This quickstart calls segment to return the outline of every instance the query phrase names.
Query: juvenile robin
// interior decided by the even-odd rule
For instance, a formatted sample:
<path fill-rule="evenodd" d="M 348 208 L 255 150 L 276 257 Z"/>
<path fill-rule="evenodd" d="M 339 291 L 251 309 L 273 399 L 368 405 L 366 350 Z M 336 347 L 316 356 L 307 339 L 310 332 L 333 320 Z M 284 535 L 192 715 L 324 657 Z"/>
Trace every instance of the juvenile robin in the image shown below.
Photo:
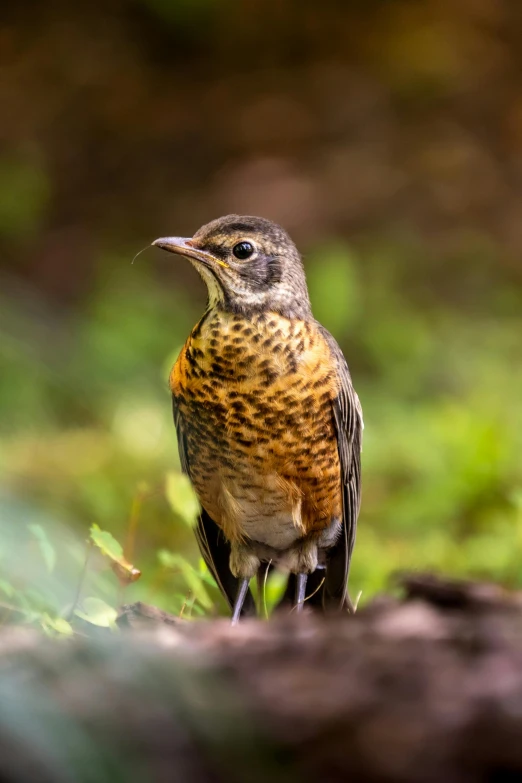
<path fill-rule="evenodd" d="M 248 582 L 274 565 L 290 574 L 286 596 L 300 612 L 306 599 L 327 609 L 348 606 L 347 583 L 360 503 L 362 412 L 343 354 L 333 337 L 312 315 L 303 266 L 296 247 L 282 227 L 259 217 L 228 215 L 200 228 L 192 238 L 168 237 L 155 240 L 153 245 L 188 258 L 206 283 L 209 295 L 204 315 L 194 327 L 171 372 L 170 384 L 181 465 L 193 484 L 202 508 L 196 532 L 202 555 L 233 612 L 233 624 L 243 615 L 256 613 Z"/>

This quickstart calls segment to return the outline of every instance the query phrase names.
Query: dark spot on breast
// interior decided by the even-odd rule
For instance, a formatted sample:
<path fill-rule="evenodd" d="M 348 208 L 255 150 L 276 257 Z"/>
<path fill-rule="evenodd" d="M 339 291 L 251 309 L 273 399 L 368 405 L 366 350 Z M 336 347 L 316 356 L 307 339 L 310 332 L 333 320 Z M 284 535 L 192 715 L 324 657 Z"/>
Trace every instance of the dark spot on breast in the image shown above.
<path fill-rule="evenodd" d="M 235 438 L 235 443 L 243 447 L 251 447 L 253 444 L 252 440 L 238 437 Z"/>
<path fill-rule="evenodd" d="M 248 418 L 243 415 L 239 413 L 235 413 L 233 417 L 234 422 L 235 426 L 243 427 L 247 427 L 249 426 L 249 422 Z"/>
<path fill-rule="evenodd" d="M 263 379 L 260 384 L 263 388 L 267 388 L 270 386 L 277 380 L 278 376 L 277 374 L 272 372 L 268 372 Z"/>
<path fill-rule="evenodd" d="M 255 357 L 252 355 L 247 355 L 240 361 L 239 361 L 237 366 L 241 368 L 246 368 L 252 365 L 254 361 Z"/>

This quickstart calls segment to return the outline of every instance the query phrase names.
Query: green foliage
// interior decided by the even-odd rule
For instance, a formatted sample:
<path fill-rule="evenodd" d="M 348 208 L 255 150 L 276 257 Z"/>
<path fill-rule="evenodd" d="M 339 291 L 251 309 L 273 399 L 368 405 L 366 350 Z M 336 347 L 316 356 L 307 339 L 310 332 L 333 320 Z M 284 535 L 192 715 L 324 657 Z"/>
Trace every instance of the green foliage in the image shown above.
<path fill-rule="evenodd" d="M 92 524 L 90 531 L 90 540 L 98 547 L 101 552 L 113 561 L 119 561 L 123 559 L 123 548 L 119 542 L 107 531 L 101 530 L 97 524 Z"/>
<path fill-rule="evenodd" d="M 117 615 L 117 610 L 109 605 L 101 599 L 96 597 L 87 597 L 82 602 L 83 610 L 76 608 L 74 614 L 87 622 L 99 627 L 114 628 Z"/>
<path fill-rule="evenodd" d="M 48 613 L 44 612 L 40 617 L 39 620 L 41 627 L 44 633 L 49 636 L 67 637 L 73 635 L 74 631 L 70 623 L 62 617 L 51 617 Z"/>
<path fill-rule="evenodd" d="M 173 511 L 184 521 L 190 526 L 194 525 L 197 519 L 199 512 L 199 504 L 197 498 L 190 482 L 187 476 L 178 472 L 168 472 L 166 479 L 166 497 Z"/>
<path fill-rule="evenodd" d="M 329 244 L 320 248 L 308 261 L 308 284 L 314 303 L 314 316 L 335 335 L 350 329 L 360 316 L 361 306 L 361 294 L 356 261 L 353 250 L 348 246 L 339 242 Z"/>
<path fill-rule="evenodd" d="M 212 609 L 212 603 L 205 585 L 205 581 L 212 583 L 204 569 L 198 570 L 179 553 L 174 553 L 163 549 L 158 552 L 158 559 L 161 566 L 165 569 L 182 575 L 191 593 L 191 600 L 198 602 L 204 610 L 209 611 Z"/>

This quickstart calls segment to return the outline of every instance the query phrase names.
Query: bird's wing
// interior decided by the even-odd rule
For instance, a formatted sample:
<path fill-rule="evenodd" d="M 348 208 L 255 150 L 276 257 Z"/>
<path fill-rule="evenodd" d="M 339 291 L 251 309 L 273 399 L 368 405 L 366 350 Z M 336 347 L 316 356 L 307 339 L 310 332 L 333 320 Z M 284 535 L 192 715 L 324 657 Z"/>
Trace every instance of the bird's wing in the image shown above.
<path fill-rule="evenodd" d="M 239 581 L 231 572 L 229 567 L 230 553 L 230 545 L 220 529 L 205 510 L 201 509 L 195 532 L 197 542 L 202 556 L 209 570 L 213 576 L 220 590 L 232 610 L 238 589 Z M 190 468 L 184 427 L 174 395 L 172 398 L 174 423 L 176 428 L 179 454 L 182 471 L 190 477 Z M 252 594 L 249 589 L 243 605 L 242 616 L 251 616 L 256 614 L 255 603 Z"/>
<path fill-rule="evenodd" d="M 325 604 L 333 606 L 342 606 L 349 601 L 347 594 L 347 584 L 351 557 L 354 547 L 361 495 L 361 457 L 363 422 L 362 411 L 359 399 L 353 387 L 347 363 L 336 341 L 327 331 L 322 330 L 336 364 L 339 381 L 339 391 L 333 402 L 333 412 L 336 430 L 341 471 L 343 498 L 343 522 L 341 535 L 335 545 L 328 551 L 326 573 L 323 595 Z"/>

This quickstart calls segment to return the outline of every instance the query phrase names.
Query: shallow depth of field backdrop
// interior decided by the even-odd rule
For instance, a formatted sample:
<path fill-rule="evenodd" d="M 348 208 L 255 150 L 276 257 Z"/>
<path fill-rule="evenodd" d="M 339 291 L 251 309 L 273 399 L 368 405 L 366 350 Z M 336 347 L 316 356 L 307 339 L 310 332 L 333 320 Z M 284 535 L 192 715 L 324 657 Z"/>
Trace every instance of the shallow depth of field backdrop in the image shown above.
<path fill-rule="evenodd" d="M 0 599 L 4 618 L 34 620 L 48 628 L 73 600 L 92 524 L 113 534 L 144 575 L 124 591 L 104 565 L 92 557 L 81 595 L 102 598 L 110 605 L 139 599 L 195 615 L 223 608 L 201 568 L 191 530 L 196 506 L 180 474 L 167 383 L 169 368 L 205 304 L 205 288 L 187 261 L 150 248 L 131 265 L 133 255 L 160 234 L 190 234 L 209 219 L 231 212 L 262 215 L 284 224 L 303 252 L 315 315 L 332 331 L 345 351 L 365 412 L 363 504 L 350 588 L 363 602 L 384 587 L 395 569 L 429 568 L 522 586 L 522 7 L 506 0 L 372 0 L 368 2 L 164 0 L 4 3 L 0 25 Z"/>

